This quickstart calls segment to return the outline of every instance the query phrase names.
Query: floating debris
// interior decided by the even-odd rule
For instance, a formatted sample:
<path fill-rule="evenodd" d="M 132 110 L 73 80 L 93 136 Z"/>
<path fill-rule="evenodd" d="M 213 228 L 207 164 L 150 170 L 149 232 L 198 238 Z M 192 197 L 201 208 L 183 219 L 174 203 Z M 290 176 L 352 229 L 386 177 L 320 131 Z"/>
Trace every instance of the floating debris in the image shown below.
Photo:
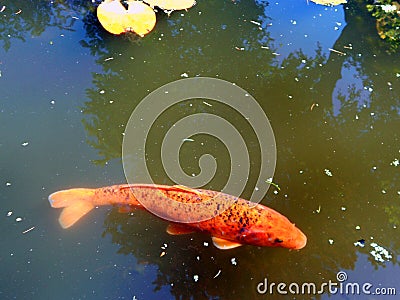
<path fill-rule="evenodd" d="M 26 142 L 21 143 L 21 146 L 25 147 L 29 145 L 29 142 L 26 141 Z"/>
<path fill-rule="evenodd" d="M 400 165 L 400 162 L 398 158 L 395 159 L 389 164 L 395 166 L 396 167 Z"/>
<path fill-rule="evenodd" d="M 25 234 L 33 230 L 34 228 L 35 230 L 35 226 L 30 227 L 32 228 L 26 229 L 26 230 L 21 233 L 24 234 Z"/>
<path fill-rule="evenodd" d="M 8 211 L 10 212 L 7 212 L 6 216 L 9 217 L 14 213 L 12 211 Z"/>
<path fill-rule="evenodd" d="M 20 217 L 18 217 L 14 220 L 17 222 L 21 222 L 22 220 L 22 218 Z"/>
<path fill-rule="evenodd" d="M 199 276 L 198 275 L 194 275 L 193 278 L 195 282 L 197 282 L 199 278 Z"/>
<path fill-rule="evenodd" d="M 184 140 L 183 138 L 183 142 L 194 142 L 194 140 L 189 138 L 185 138 Z"/>
<path fill-rule="evenodd" d="M 327 49 L 332 52 L 336 53 L 343 56 L 348 55 L 346 53 L 336 50 L 332 48 Z"/>
<path fill-rule="evenodd" d="M 184 74 L 183 72 L 180 76 L 184 78 L 188 78 L 189 76 L 186 72 Z"/>
<path fill-rule="evenodd" d="M 212 104 L 209 103 L 205 101 L 203 101 L 203 104 L 208 105 L 206 106 L 212 107 Z"/>
<path fill-rule="evenodd" d="M 235 258 L 231 258 L 231 264 L 236 266 L 237 264 L 236 259 Z"/>
<path fill-rule="evenodd" d="M 269 177 L 266 181 L 266 183 L 273 185 L 275 187 L 280 191 L 281 190 L 278 184 L 277 184 L 272 181 L 272 176 L 270 179 Z"/>
<path fill-rule="evenodd" d="M 347 210 L 346 209 L 346 207 L 342 206 L 341 209 L 343 211 Z"/>
<path fill-rule="evenodd" d="M 11 186 L 11 182 L 7 182 L 4 184 L 8 187 Z"/>
<path fill-rule="evenodd" d="M 261 26 L 261 23 L 251 20 L 250 19 L 250 23 L 254 24 L 258 26 Z"/>
<path fill-rule="evenodd" d="M 214 279 L 220 275 L 221 274 L 221 270 L 219 270 L 217 274 L 213 277 Z"/>
<path fill-rule="evenodd" d="M 331 171 L 328 169 L 324 169 L 325 174 L 330 177 L 332 177 L 333 176 Z"/>
<path fill-rule="evenodd" d="M 362 239 L 358 240 L 358 241 L 354 243 L 354 246 L 358 247 L 362 247 L 362 249 L 365 245 L 365 240 L 363 239 Z"/>
<path fill-rule="evenodd" d="M 206 247 L 208 247 L 209 243 L 208 242 L 204 242 L 203 245 Z"/>
<path fill-rule="evenodd" d="M 392 257 L 388 250 L 381 246 L 376 243 L 371 243 L 370 246 L 375 249 L 369 252 L 374 258 L 376 261 L 381 262 L 389 261 Z"/>
<path fill-rule="evenodd" d="M 355 228 L 356 230 L 360 230 L 361 228 L 358 224 Z"/>
<path fill-rule="evenodd" d="M 348 2 L 345 0 L 310 0 L 313 2 L 317 4 L 329 6 L 336 6 L 341 4 L 345 4 Z"/>
<path fill-rule="evenodd" d="M 331 246 L 334 242 L 334 240 L 333 239 L 329 239 L 328 241 Z"/>
<path fill-rule="evenodd" d="M 162 257 L 166 255 L 166 253 L 167 252 L 163 251 L 160 253 L 160 257 Z"/>

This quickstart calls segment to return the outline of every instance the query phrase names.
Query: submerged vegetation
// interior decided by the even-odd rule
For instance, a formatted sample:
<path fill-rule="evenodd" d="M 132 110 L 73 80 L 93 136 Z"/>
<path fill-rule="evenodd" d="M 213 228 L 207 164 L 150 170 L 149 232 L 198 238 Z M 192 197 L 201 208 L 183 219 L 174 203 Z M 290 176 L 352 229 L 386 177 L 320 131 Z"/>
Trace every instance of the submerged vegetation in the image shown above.
<path fill-rule="evenodd" d="M 368 10 L 376 20 L 376 25 L 379 36 L 384 40 L 390 43 L 392 50 L 398 50 L 400 46 L 400 6 L 399 2 L 391 0 L 368 0 L 367 8 Z"/>

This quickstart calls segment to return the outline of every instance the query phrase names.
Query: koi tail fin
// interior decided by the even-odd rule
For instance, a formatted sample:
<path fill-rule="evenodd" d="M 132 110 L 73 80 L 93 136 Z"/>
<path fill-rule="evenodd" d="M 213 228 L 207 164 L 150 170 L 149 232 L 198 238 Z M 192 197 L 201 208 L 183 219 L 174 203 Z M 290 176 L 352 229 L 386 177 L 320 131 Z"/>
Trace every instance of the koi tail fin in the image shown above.
<path fill-rule="evenodd" d="M 61 213 L 59 220 L 60 225 L 65 229 L 70 227 L 74 224 L 96 206 L 93 204 L 94 189 L 76 188 L 78 189 L 72 189 L 59 191 L 54 193 L 50 195 L 48 199 L 50 204 L 53 208 L 64 208 Z"/>

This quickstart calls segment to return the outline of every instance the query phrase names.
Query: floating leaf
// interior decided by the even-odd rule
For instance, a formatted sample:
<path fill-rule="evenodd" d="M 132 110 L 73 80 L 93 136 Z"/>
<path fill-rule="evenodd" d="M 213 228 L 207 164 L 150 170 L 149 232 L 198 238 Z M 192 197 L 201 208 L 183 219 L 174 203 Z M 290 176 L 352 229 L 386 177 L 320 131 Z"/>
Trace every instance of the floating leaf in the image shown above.
<path fill-rule="evenodd" d="M 147 5 L 140 1 L 129 1 L 128 4 L 126 27 L 129 31 L 133 31 L 139 35 L 143 36 L 149 33 L 154 27 L 156 23 L 156 15 L 153 9 Z"/>
<path fill-rule="evenodd" d="M 151 31 L 154 27 L 156 23 L 156 15 L 152 8 L 140 1 L 128 1 L 128 10 L 123 6 L 119 0 L 106 0 L 100 4 L 97 9 L 97 16 L 102 26 L 109 32 L 117 35 L 126 32 L 134 32 L 139 35 L 143 36 Z"/>
<path fill-rule="evenodd" d="M 346 4 L 348 2 L 345 0 L 311 0 L 312 2 L 323 5 L 334 6 L 342 4 Z"/>
<path fill-rule="evenodd" d="M 187 9 L 192 7 L 196 4 L 196 0 L 143 0 L 147 3 L 152 7 L 156 6 L 162 9 L 167 10 L 182 10 Z"/>

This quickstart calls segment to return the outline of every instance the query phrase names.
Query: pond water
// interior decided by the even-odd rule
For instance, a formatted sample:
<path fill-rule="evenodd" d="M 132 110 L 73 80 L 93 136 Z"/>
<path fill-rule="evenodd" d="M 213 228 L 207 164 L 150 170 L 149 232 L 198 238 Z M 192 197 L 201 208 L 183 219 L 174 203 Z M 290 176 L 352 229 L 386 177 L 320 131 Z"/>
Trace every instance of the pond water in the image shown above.
<path fill-rule="evenodd" d="M 370 295 L 358 296 L 363 299 L 392 299 L 397 297 L 376 295 L 376 288 L 395 288 L 399 294 L 400 214 L 400 54 L 387 52 L 388 47 L 378 39 L 373 21 L 358 0 L 344 6 L 326 7 L 303 1 L 199 1 L 192 9 L 167 15 L 159 10 L 155 30 L 144 38 L 111 36 L 101 28 L 95 17 L 96 3 L 88 1 L 2 1 L 0 6 L 0 225 L 2 229 L 0 253 L 0 299 L 287 299 L 352 299 L 356 297 L 339 291 L 333 295 L 312 293 L 281 295 L 273 285 L 273 294 L 261 293 L 265 285 L 314 283 L 317 287 L 330 281 L 338 284 L 337 274 L 347 275 L 346 283 L 371 283 Z M 50 207 L 46 197 L 54 191 L 74 187 L 97 187 L 126 182 L 121 159 L 122 140 L 126 124 L 133 110 L 147 94 L 163 85 L 187 77 L 201 76 L 224 79 L 243 88 L 255 98 L 268 117 L 275 134 L 277 159 L 273 182 L 280 186 L 270 188 L 262 203 L 283 213 L 308 235 L 308 245 L 300 251 L 246 246 L 227 251 L 216 250 L 206 234 L 171 236 L 165 232 L 167 223 L 143 211 L 120 213 L 117 208 L 103 207 L 93 211 L 68 230 L 62 229 L 57 222 L 60 211 Z M 253 170 L 242 196 L 248 198 L 254 185 L 259 159 L 252 129 L 241 116 L 214 102 L 204 106 L 201 98 L 172 108 L 159 122 L 149 140 L 150 161 L 154 182 L 172 184 L 159 158 L 159 146 L 167 130 L 182 117 L 199 112 L 220 113 L 236 125 L 248 145 Z M 217 190 L 222 188 L 231 170 L 228 150 L 218 139 L 199 134 L 181 148 L 180 163 L 187 174 L 199 174 L 198 156 L 211 153 L 219 161 L 216 176 L 203 187 Z"/>

